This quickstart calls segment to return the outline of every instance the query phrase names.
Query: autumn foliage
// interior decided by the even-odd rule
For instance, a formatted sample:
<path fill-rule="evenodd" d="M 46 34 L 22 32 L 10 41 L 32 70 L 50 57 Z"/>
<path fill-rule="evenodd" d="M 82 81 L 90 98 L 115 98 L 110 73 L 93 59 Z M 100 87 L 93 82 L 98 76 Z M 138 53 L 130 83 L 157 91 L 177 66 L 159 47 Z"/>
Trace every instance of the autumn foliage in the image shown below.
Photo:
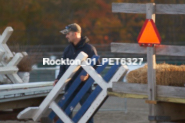
<path fill-rule="evenodd" d="M 0 34 L 8 26 L 13 26 L 14 32 L 9 42 L 11 44 L 17 43 L 27 45 L 51 45 L 66 44 L 65 36 L 60 34 L 59 31 L 67 25 L 75 22 L 81 25 L 83 33 L 83 35 L 87 35 L 90 39 L 91 43 L 102 44 L 108 44 L 111 42 L 137 42 L 136 40 L 139 32 L 145 20 L 145 14 L 132 14 L 116 13 L 112 13 L 112 2 L 122 2 L 126 3 L 130 2 L 139 3 L 143 3 L 152 2 L 161 3 L 160 0 L 83 0 L 85 1 L 79 0 L 0 0 Z M 170 16 L 165 16 L 165 18 L 159 15 L 156 20 L 157 27 L 159 27 L 159 31 L 163 40 L 173 39 L 172 41 L 178 40 L 179 41 L 185 40 L 184 34 L 177 36 L 177 32 L 172 34 L 167 31 L 173 29 L 172 31 L 176 32 L 176 30 L 180 32 L 184 32 L 183 26 L 177 24 L 184 22 L 184 17 L 180 16 L 176 17 L 178 19 L 173 19 L 169 21 Z M 185 3 L 185 2 L 181 1 L 179 2 L 175 0 L 165 0 L 161 2 L 164 3 Z M 172 27 L 166 27 L 166 24 L 171 24 Z M 173 26 L 174 22 L 178 22 L 176 21 L 180 22 Z M 178 37 L 180 39 L 175 39 Z"/>

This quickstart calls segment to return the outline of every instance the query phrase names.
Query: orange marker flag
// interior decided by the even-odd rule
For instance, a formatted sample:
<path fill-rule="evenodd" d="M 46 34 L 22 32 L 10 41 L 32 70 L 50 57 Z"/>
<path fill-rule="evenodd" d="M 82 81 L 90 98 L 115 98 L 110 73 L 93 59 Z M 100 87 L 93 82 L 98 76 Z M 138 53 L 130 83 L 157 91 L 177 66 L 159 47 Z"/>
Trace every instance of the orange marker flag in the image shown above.
<path fill-rule="evenodd" d="M 144 24 L 141 30 L 137 39 L 139 44 L 142 45 L 146 45 L 151 46 L 153 44 L 160 44 L 161 40 L 161 38 L 155 24 L 152 19 L 146 19 Z"/>

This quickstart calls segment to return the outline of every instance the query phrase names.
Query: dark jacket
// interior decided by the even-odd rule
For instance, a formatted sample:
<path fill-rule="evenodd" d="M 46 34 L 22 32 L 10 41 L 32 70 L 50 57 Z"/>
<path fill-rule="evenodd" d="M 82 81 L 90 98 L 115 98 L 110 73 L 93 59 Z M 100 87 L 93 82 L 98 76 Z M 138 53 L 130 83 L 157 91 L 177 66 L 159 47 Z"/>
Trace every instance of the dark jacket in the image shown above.
<path fill-rule="evenodd" d="M 75 46 L 74 47 L 73 43 L 70 43 L 65 49 L 63 53 L 63 54 L 62 58 L 64 59 L 68 58 L 71 59 L 75 59 L 77 56 L 81 51 L 85 52 L 88 56 L 88 58 L 90 58 L 94 55 L 98 55 L 97 54 L 96 48 L 88 43 L 89 41 L 89 39 L 85 36 L 86 37 L 82 37 L 79 43 Z M 59 80 L 63 74 L 64 74 L 67 69 L 68 69 L 69 65 L 61 65 L 60 67 L 60 71 L 56 79 L 58 79 Z M 78 75 L 82 70 L 82 68 L 80 68 L 73 77 L 73 79 L 67 83 L 69 84 L 66 85 L 66 90 L 72 83 L 72 82 Z"/>

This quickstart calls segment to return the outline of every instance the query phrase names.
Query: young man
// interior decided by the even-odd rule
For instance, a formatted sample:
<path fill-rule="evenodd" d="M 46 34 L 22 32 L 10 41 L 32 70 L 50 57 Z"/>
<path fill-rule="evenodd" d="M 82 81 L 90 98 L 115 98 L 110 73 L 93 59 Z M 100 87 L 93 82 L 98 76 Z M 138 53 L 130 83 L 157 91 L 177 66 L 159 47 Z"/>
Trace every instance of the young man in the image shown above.
<path fill-rule="evenodd" d="M 82 51 L 86 53 L 90 59 L 93 55 L 97 55 L 97 53 L 96 48 L 89 44 L 89 39 L 85 36 L 86 37 L 81 36 L 81 28 L 78 24 L 74 23 L 69 25 L 63 30 L 59 32 L 66 35 L 66 37 L 68 40 L 69 44 L 65 49 L 63 53 L 63 54 L 62 58 L 64 59 L 69 58 L 71 61 L 71 59 L 75 59 L 78 54 Z M 60 67 L 60 71 L 58 75 L 58 76 L 54 82 L 54 86 L 55 85 L 67 69 L 68 69 L 69 65 L 61 65 Z M 86 75 L 82 75 L 80 78 L 82 82 L 75 92 L 73 96 L 71 97 L 75 97 L 75 93 L 76 95 L 77 93 L 84 84 L 87 79 L 88 79 L 89 75 L 88 74 Z M 91 88 L 85 96 L 84 94 L 84 96 L 80 102 L 81 106 L 84 103 L 91 91 Z M 67 91 L 71 84 L 72 84 L 73 80 L 72 78 L 71 81 L 68 82 L 65 88 L 65 91 Z M 81 69 L 77 71 L 75 75 L 73 76 L 74 80 L 82 70 L 82 67 Z M 89 123 L 93 123 L 93 120 L 91 119 L 87 122 Z M 70 116 L 71 118 L 71 115 Z"/>

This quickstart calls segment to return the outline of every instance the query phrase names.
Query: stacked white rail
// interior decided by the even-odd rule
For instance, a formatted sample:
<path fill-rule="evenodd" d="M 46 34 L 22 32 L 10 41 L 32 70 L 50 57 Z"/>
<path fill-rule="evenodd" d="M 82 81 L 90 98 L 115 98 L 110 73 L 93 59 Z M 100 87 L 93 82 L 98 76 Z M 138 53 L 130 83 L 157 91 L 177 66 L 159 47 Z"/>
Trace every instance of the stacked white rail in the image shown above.
<path fill-rule="evenodd" d="M 26 52 L 20 53 L 12 53 L 6 43 L 7 43 L 7 42 L 13 31 L 12 27 L 7 27 L 2 34 L 1 36 L 0 34 L 0 80 L 1 82 L 5 81 L 6 76 L 12 83 L 23 83 L 22 79 L 17 75 L 18 70 L 17 66 L 19 62 L 20 62 L 23 57 L 24 56 L 28 54 Z"/>
<path fill-rule="evenodd" d="M 113 82 L 117 82 L 120 78 L 122 76 L 127 72 L 127 66 L 118 66 L 118 69 L 113 74 L 108 76 L 112 76 L 109 80 L 105 80 L 105 79 L 101 77 L 101 75 L 97 73 L 97 72 L 92 66 L 88 66 L 86 60 L 87 56 L 84 52 L 80 52 L 76 59 L 81 61 L 81 63 L 77 65 L 71 65 L 64 74 L 58 82 L 40 105 L 39 107 L 29 107 L 19 113 L 18 118 L 19 119 L 25 119 L 30 118 L 34 120 L 34 121 L 38 121 L 40 118 L 45 116 L 49 109 L 52 109 L 59 118 L 62 121 L 57 121 L 59 122 L 64 121 L 62 122 L 69 123 L 77 122 L 79 123 L 83 123 L 87 122 L 89 118 L 93 115 L 104 100 L 107 96 L 107 90 L 108 88 L 112 88 L 112 84 Z M 72 119 L 67 115 L 66 111 L 61 109 L 60 104 L 57 104 L 56 99 L 59 95 L 59 94 L 65 85 L 74 74 L 80 67 L 80 66 L 91 76 L 93 80 L 97 82 L 98 86 L 96 88 L 91 94 L 78 112 L 79 114 L 72 118 Z M 87 84 L 91 85 L 91 79 L 89 79 L 85 84 L 81 90 L 83 90 L 77 94 L 76 97 L 83 91 Z M 61 99 L 64 101 L 69 93 L 65 92 L 66 96 Z M 75 106 L 75 105 L 71 106 L 69 106 L 71 110 L 70 109 L 70 113 L 74 108 L 71 107 Z M 79 100 L 75 100 L 76 98 L 73 100 L 75 103 L 80 101 Z M 67 91 L 71 92 L 72 89 Z M 74 82 L 76 86 L 77 83 Z"/>
<path fill-rule="evenodd" d="M 52 90 L 53 86 L 53 82 L 47 81 L 49 82 L 37 82 L 31 83 L 17 84 L 13 84 L 1 85 L 0 88 L 0 103 L 14 101 L 26 99 L 28 99 L 40 97 L 44 97 Z"/>

